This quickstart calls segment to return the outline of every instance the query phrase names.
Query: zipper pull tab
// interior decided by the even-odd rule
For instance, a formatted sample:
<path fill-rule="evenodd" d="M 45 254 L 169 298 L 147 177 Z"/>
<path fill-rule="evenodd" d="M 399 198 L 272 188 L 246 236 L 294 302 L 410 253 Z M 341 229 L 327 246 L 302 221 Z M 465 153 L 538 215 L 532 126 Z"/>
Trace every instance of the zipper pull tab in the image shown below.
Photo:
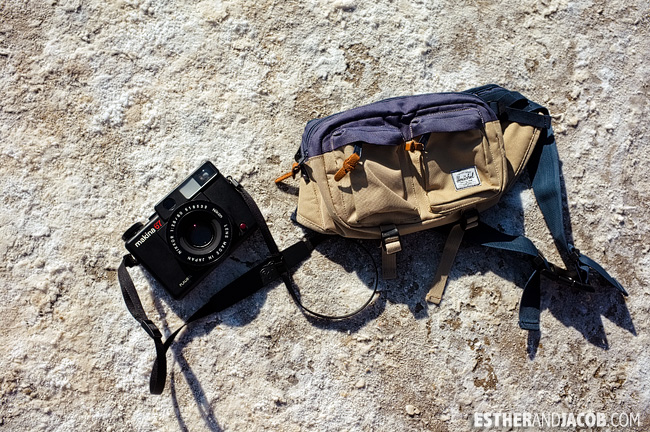
<path fill-rule="evenodd" d="M 429 132 L 413 139 L 409 141 L 405 142 L 405 150 L 410 152 L 417 151 L 421 152 L 425 150 L 426 143 L 428 142 L 430 136 Z"/>
<path fill-rule="evenodd" d="M 405 142 L 405 150 L 410 152 L 417 151 L 423 151 L 425 146 L 421 143 L 414 140 L 410 140 L 412 141 Z"/>
<path fill-rule="evenodd" d="M 343 162 L 343 166 L 338 170 L 333 179 L 338 182 L 348 173 L 356 168 L 356 166 L 359 161 L 361 157 L 361 147 L 355 144 L 354 152 Z"/>
<path fill-rule="evenodd" d="M 301 170 L 301 166 L 298 162 L 294 162 L 294 163 L 290 172 L 286 173 L 279 177 L 275 179 L 275 183 L 278 184 L 291 177 L 294 178 Z"/>

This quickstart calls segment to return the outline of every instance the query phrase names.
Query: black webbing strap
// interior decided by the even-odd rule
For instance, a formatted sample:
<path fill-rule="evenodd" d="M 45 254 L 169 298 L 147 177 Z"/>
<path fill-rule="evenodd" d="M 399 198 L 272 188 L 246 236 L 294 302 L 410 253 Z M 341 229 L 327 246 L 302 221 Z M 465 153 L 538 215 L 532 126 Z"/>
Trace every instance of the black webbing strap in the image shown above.
<path fill-rule="evenodd" d="M 295 300 L 296 297 L 292 289 L 289 268 L 294 266 L 309 256 L 315 245 L 326 237 L 317 233 L 308 239 L 303 239 L 281 252 L 271 234 L 267 224 L 257 205 L 252 198 L 236 181 L 229 179 L 232 184 L 241 195 L 252 214 L 262 234 L 271 256 L 229 284 L 217 293 L 203 306 L 187 319 L 185 323 L 175 331 L 163 342 L 161 332 L 153 322 L 147 317 L 127 268 L 138 264 L 131 255 L 125 256 L 118 269 L 118 278 L 126 306 L 130 313 L 140 324 L 154 341 L 156 352 L 156 358 L 153 365 L 150 380 L 150 390 L 152 394 L 161 394 L 164 388 L 167 374 L 166 359 L 166 353 L 176 337 L 182 329 L 191 323 L 207 316 L 224 310 L 246 298 L 273 281 L 280 276 Z"/>
<path fill-rule="evenodd" d="M 127 268 L 137 264 L 130 255 L 125 256 L 118 269 L 118 278 L 126 306 L 130 313 L 141 325 L 154 342 L 156 351 L 156 358 L 153 365 L 150 381 L 150 391 L 154 394 L 161 394 L 165 384 L 167 371 L 166 364 L 166 353 L 176 337 L 184 327 L 195 321 L 226 309 L 253 294 L 282 275 L 285 267 L 293 267 L 309 256 L 314 247 L 326 237 L 323 235 L 315 235 L 308 239 L 301 240 L 280 253 L 281 258 L 275 257 L 268 258 L 226 286 L 210 298 L 207 303 L 190 316 L 182 326 L 169 335 L 163 343 L 161 332 L 147 316 L 143 308 L 132 280 L 128 273 Z"/>
<path fill-rule="evenodd" d="M 145 330 L 149 336 L 153 339 L 156 351 L 156 361 L 150 377 L 150 391 L 154 394 L 160 394 L 164 386 L 166 371 L 166 367 L 165 354 L 167 350 L 162 340 L 162 334 L 155 324 L 148 318 L 144 310 L 132 280 L 125 268 L 138 264 L 131 255 L 126 255 L 118 268 L 118 279 L 126 306 L 128 310 L 131 314 Z M 160 370 L 159 365 L 163 368 L 162 377 L 160 375 Z M 163 361 L 157 361 L 162 357 Z"/>

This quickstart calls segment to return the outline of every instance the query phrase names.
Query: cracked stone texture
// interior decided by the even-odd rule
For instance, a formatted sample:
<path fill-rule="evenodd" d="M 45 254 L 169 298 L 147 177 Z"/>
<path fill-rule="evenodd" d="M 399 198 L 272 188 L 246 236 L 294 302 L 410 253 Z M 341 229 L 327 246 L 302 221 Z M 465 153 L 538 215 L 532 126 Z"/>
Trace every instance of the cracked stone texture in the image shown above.
<path fill-rule="evenodd" d="M 291 1 L 9 0 L 0 3 L 0 149 L 2 205 L 0 212 L 1 298 L 0 427 L 12 431 L 140 430 L 313 431 L 462 431 L 470 429 L 474 412 L 640 413 L 641 431 L 650 423 L 649 286 L 649 109 L 650 5 L 644 0 L 440 1 Z M 363 315 L 336 324 L 317 323 L 301 314 L 282 285 L 275 284 L 221 314 L 202 321 L 184 333 L 168 355 L 170 379 L 162 396 L 148 395 L 148 378 L 154 355 L 153 343 L 127 312 L 117 286 L 116 268 L 123 254 L 122 231 L 153 213 L 153 206 L 206 158 L 241 182 L 257 200 L 279 244 L 285 248 L 303 234 L 288 218 L 297 202 L 293 185 L 277 188 L 271 181 L 289 168 L 307 120 L 391 96 L 463 89 L 492 82 L 520 91 L 550 109 L 554 118 L 575 245 L 615 275 L 631 294 L 625 300 L 602 283 L 590 294 L 544 281 L 541 335 L 530 335 L 517 327 L 518 298 L 530 267 L 517 257 L 468 245 L 461 248 L 441 307 L 429 307 L 424 301 L 445 238 L 434 230 L 405 237 L 398 280 L 380 283 L 381 298 Z M 167 335 L 224 284 L 265 256 L 261 237 L 255 236 L 184 301 L 175 302 L 140 269 L 131 270 L 146 309 Z M 504 230 L 529 235 L 552 262 L 560 260 L 525 180 L 484 217 Z"/>

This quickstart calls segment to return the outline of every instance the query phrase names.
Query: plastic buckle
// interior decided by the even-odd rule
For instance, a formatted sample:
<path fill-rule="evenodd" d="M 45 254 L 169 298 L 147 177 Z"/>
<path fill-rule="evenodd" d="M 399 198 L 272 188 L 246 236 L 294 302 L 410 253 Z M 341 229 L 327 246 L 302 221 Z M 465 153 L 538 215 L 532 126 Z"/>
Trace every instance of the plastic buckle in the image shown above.
<path fill-rule="evenodd" d="M 141 326 L 142 326 L 149 336 L 155 339 L 162 338 L 162 334 L 161 333 L 154 323 L 150 320 L 149 319 L 145 319 L 145 320 L 140 321 Z"/>
<path fill-rule="evenodd" d="M 584 283 L 572 277 L 566 276 L 558 275 L 558 281 L 563 284 L 567 285 L 573 288 L 576 288 L 584 291 L 591 292 L 595 292 L 594 288 L 590 285 Z"/>
<path fill-rule="evenodd" d="M 277 257 L 274 257 L 266 264 L 260 269 L 260 277 L 264 285 L 268 284 L 272 282 L 278 278 L 284 272 L 279 270 L 279 266 L 284 266 L 283 260 L 281 256 Z"/>
<path fill-rule="evenodd" d="M 393 254 L 397 252 L 401 251 L 401 243 L 400 238 L 399 231 L 395 225 L 381 228 L 381 245 L 384 250 L 389 254 Z"/>
<path fill-rule="evenodd" d="M 477 209 L 473 208 L 466 211 L 462 214 L 461 226 L 464 231 L 477 227 L 479 222 L 479 213 Z"/>
<path fill-rule="evenodd" d="M 581 290 L 590 292 L 594 292 L 594 288 L 587 284 L 586 284 L 579 280 L 575 277 L 571 275 L 569 271 L 556 266 L 554 264 L 548 263 L 548 267 L 541 270 L 542 274 L 551 280 L 573 288 L 581 289 Z"/>

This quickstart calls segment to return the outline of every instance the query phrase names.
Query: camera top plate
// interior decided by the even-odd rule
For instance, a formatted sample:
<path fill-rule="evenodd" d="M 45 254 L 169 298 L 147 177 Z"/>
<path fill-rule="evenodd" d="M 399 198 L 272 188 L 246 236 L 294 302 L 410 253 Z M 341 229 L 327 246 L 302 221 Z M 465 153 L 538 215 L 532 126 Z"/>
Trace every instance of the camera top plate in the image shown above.
<path fill-rule="evenodd" d="M 206 161 L 193 173 L 181 183 L 169 194 L 155 206 L 156 214 L 165 221 L 169 219 L 175 210 L 187 202 L 191 200 L 208 187 L 221 176 L 219 171 L 211 162 Z"/>

